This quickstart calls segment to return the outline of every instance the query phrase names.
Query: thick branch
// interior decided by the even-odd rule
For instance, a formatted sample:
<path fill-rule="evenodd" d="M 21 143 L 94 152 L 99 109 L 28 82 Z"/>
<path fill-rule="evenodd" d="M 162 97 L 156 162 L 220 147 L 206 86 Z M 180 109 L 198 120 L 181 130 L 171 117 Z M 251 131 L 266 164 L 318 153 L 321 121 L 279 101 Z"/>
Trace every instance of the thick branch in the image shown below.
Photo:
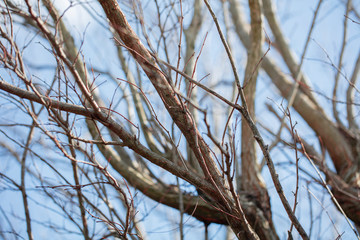
<path fill-rule="evenodd" d="M 207 145 L 196 127 L 192 117 L 186 106 L 177 98 L 175 92 L 162 72 L 156 67 L 155 62 L 151 55 L 141 42 L 128 23 L 116 0 L 99 0 L 99 2 L 103 8 L 112 26 L 119 35 L 125 45 L 142 68 L 155 88 L 164 103 L 166 109 L 175 123 L 184 135 L 187 141 L 191 147 L 203 170 L 208 181 L 210 181 L 215 188 L 220 188 L 218 192 L 214 197 L 226 206 L 228 205 L 227 201 L 223 193 L 226 192 L 219 172 L 209 150 Z"/>
<path fill-rule="evenodd" d="M 320 136 L 332 159 L 336 168 L 339 173 L 346 171 L 351 166 L 354 159 L 348 143 L 337 127 L 322 110 L 318 108 L 318 104 L 314 104 L 312 100 L 305 94 L 301 91 L 296 93 L 293 106 L 295 109 L 316 133 Z M 279 90 L 284 98 L 288 98 L 292 91 L 293 83 L 289 79 L 274 63 L 268 56 L 265 56 L 262 63 L 262 67 Z M 246 48 L 249 48 L 250 42 L 248 32 L 248 25 L 244 19 L 242 18 L 241 9 L 238 2 L 234 0 L 230 0 L 230 13 L 231 11 L 233 21 L 235 25 L 236 32 Z"/>

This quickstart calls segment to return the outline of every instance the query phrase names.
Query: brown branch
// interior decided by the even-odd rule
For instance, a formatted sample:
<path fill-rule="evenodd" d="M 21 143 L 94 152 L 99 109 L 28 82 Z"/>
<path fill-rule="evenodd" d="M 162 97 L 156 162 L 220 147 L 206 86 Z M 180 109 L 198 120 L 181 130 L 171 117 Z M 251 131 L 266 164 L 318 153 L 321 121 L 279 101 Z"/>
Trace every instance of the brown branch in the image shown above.
<path fill-rule="evenodd" d="M 30 128 L 24 149 L 23 156 L 22 154 L 21 161 L 21 184 L 20 188 L 22 195 L 24 207 L 26 222 L 27 231 L 28 237 L 30 240 L 34 239 L 33 236 L 32 230 L 31 223 L 30 211 L 28 203 L 28 195 L 26 191 L 25 181 L 26 165 L 26 161 L 28 153 L 28 148 L 31 143 L 34 133 L 34 131 L 36 124 L 34 121 L 32 125 Z"/>
<path fill-rule="evenodd" d="M 359 74 L 360 70 L 360 53 L 359 51 L 358 55 L 353 71 L 348 88 L 346 94 L 346 100 L 347 118 L 350 130 L 359 128 L 355 120 L 355 117 L 353 111 L 353 104 L 352 104 L 354 101 L 354 87 L 358 79 Z"/>
<path fill-rule="evenodd" d="M 296 95 L 294 94 L 299 87 L 303 92 L 310 98 L 313 103 L 320 107 L 311 91 L 309 81 L 302 71 L 302 67 L 307 47 L 309 43 L 312 31 L 313 31 L 319 10 L 322 0 L 320 0 L 314 13 L 313 19 L 307 38 L 303 52 L 300 58 L 300 63 L 297 64 L 295 54 L 291 49 L 285 38 L 280 26 L 278 18 L 276 17 L 276 13 L 274 5 L 271 0 L 263 0 L 263 4 L 264 14 L 275 38 L 275 42 L 276 48 L 280 53 L 291 73 L 294 80 L 294 85 L 293 92 L 294 92 L 291 96 Z M 290 100 L 288 104 L 290 109 L 293 100 Z"/>
<path fill-rule="evenodd" d="M 339 113 L 337 109 L 337 104 L 336 99 L 337 101 L 337 95 L 338 87 L 342 69 L 343 67 L 343 59 L 345 51 L 346 46 L 347 46 L 348 18 L 344 18 L 343 23 L 343 27 L 342 44 L 341 49 L 339 55 L 339 57 L 336 74 L 334 80 L 334 85 L 332 94 L 332 98 L 335 100 L 332 103 L 332 105 L 333 115 L 339 125 L 340 126 L 344 127 L 344 126 L 339 116 Z M 351 6 L 351 0 L 348 0 L 346 6 L 345 13 L 346 17 L 349 13 Z"/>
<path fill-rule="evenodd" d="M 94 99 L 88 87 L 88 86 L 85 85 L 84 80 L 75 67 L 72 61 L 69 61 L 64 50 L 61 46 L 56 38 L 55 38 L 47 27 L 45 23 L 41 18 L 36 15 L 31 5 L 28 0 L 25 0 L 26 4 L 28 8 L 28 11 L 33 19 L 36 23 L 41 31 L 46 37 L 50 43 L 56 53 L 56 54 L 65 64 L 67 66 L 74 77 L 76 82 L 85 98 L 87 102 L 94 110 L 94 111 L 98 112 L 100 111 L 99 107 L 97 103 Z"/>
<path fill-rule="evenodd" d="M 354 158 L 347 140 L 345 138 L 334 123 L 330 119 L 320 107 L 316 104 L 302 91 L 298 91 L 295 96 L 293 106 L 295 109 L 315 132 L 322 138 L 327 149 L 339 174 L 345 175 L 346 172 L 352 165 Z M 290 96 L 293 83 L 275 64 L 273 60 L 266 56 L 263 60 L 262 67 L 270 78 L 275 86 L 278 88 L 284 98 L 288 98 Z M 246 48 L 249 48 L 250 42 L 248 32 L 248 25 L 242 16 L 243 16 L 240 5 L 236 0 L 229 0 L 230 4 L 230 10 L 237 35 L 243 43 Z"/>
<path fill-rule="evenodd" d="M 135 59 L 140 65 L 146 74 L 164 103 L 166 109 L 175 123 L 183 134 L 193 151 L 197 159 L 205 174 L 206 178 L 217 191 L 218 192 L 214 195 L 220 203 L 221 201 L 226 209 L 230 209 L 229 203 L 224 194 L 226 191 L 223 184 L 223 181 L 209 150 L 207 145 L 195 125 L 192 117 L 187 108 L 176 96 L 175 92 L 162 72 L 156 67 L 154 59 L 141 42 L 128 23 L 116 0 L 99 0 L 99 2 L 103 8 L 112 26 L 118 34 Z"/>

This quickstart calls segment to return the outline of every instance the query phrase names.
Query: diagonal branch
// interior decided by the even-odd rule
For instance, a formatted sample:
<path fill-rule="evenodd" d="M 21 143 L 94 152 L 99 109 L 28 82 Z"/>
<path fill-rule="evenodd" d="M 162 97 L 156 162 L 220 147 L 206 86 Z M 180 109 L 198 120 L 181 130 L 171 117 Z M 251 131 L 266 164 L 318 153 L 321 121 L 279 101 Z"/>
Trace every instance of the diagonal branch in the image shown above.
<path fill-rule="evenodd" d="M 157 67 L 153 58 L 132 29 L 126 19 L 116 0 L 99 0 L 100 3 L 108 18 L 112 26 L 119 35 L 124 44 L 131 53 L 135 59 L 140 65 L 146 74 L 164 103 L 166 109 L 175 123 L 183 134 L 193 151 L 205 175 L 207 181 L 211 182 L 211 185 L 217 189 L 217 194 L 213 197 L 216 197 L 218 201 L 222 202 L 225 208 L 230 209 L 230 206 L 227 199 L 224 195 L 226 191 L 224 187 L 223 181 L 209 150 L 207 145 L 198 130 L 188 109 L 176 96 L 176 94 L 165 75 Z"/>
<path fill-rule="evenodd" d="M 295 95 L 293 106 L 295 109 L 303 118 L 307 123 L 322 139 L 333 161 L 338 173 L 345 175 L 354 160 L 354 158 L 347 140 L 345 138 L 334 123 L 330 119 L 322 109 L 316 104 L 302 91 L 298 91 Z M 262 63 L 262 67 L 270 78 L 275 86 L 278 88 L 284 98 L 289 98 L 293 85 L 292 81 L 282 72 L 268 56 L 265 56 Z M 250 42 L 248 31 L 248 25 L 243 18 L 241 13 L 242 11 L 239 3 L 234 0 L 230 0 L 230 10 L 237 35 L 243 43 L 246 48 L 249 48 Z"/>

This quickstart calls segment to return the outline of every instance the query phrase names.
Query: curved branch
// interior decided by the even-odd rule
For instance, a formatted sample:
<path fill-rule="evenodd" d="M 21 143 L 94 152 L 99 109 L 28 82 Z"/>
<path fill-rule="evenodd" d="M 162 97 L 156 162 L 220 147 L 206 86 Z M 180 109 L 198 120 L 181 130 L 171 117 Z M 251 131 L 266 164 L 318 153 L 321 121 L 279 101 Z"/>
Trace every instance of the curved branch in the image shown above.
<path fill-rule="evenodd" d="M 0 89 L 11 94 L 42 104 L 46 104 L 45 108 L 64 111 L 84 116 L 98 121 L 106 126 L 120 137 L 124 141 L 124 145 L 130 148 L 140 155 L 157 165 L 177 176 L 199 187 L 200 188 L 214 193 L 215 189 L 208 184 L 207 182 L 188 171 L 185 167 L 179 166 L 168 159 L 160 155 L 149 150 L 138 141 L 136 137 L 128 132 L 108 115 L 108 113 L 105 109 L 100 112 L 96 112 L 92 109 L 87 109 L 84 107 L 54 100 L 42 95 L 39 96 L 33 93 L 11 85 L 0 79 Z"/>
<path fill-rule="evenodd" d="M 203 20 L 203 15 L 201 11 L 202 1 L 200 0 L 195 0 L 193 6 L 194 11 L 192 19 L 190 24 L 188 28 L 184 29 L 185 39 L 186 43 L 185 58 L 185 68 L 184 72 L 188 75 L 194 77 L 196 69 L 196 60 L 194 55 L 195 53 L 195 45 Z M 187 159 L 189 163 L 199 174 L 203 174 L 199 164 L 196 159 L 196 158 L 189 144 L 187 144 Z M 193 87 L 193 84 L 187 81 L 186 82 L 187 96 L 195 103 L 197 104 L 197 89 Z M 196 124 L 198 123 L 198 116 L 196 108 L 189 104 L 189 110 L 193 117 Z"/>
<path fill-rule="evenodd" d="M 269 234 L 272 230 L 275 234 L 275 229 L 272 224 L 270 200 L 268 193 L 266 189 L 266 185 L 261 175 L 257 161 L 256 148 L 256 142 L 253 136 L 253 133 L 244 117 L 242 117 L 241 128 L 241 181 L 240 179 L 241 186 L 241 190 L 250 193 L 256 197 L 261 204 L 261 208 L 270 225 Z M 261 60 L 262 49 L 264 38 L 263 29 L 262 8 L 261 1 L 249 0 L 250 16 L 251 21 L 250 42 L 251 42 L 250 47 L 247 52 L 247 62 L 245 70 L 243 89 L 248 108 L 248 112 L 251 118 L 255 119 L 255 109 L 256 89 L 259 67 Z"/>
<path fill-rule="evenodd" d="M 347 105 L 346 104 L 347 114 L 347 118 L 350 130 L 351 129 L 357 129 L 359 128 L 355 120 L 355 117 L 353 113 L 354 93 L 354 86 L 355 86 L 358 79 L 360 68 L 360 52 L 359 52 L 357 60 L 354 67 L 353 71 L 347 91 L 346 95 L 346 99 Z"/>
<path fill-rule="evenodd" d="M 339 56 L 339 61 L 337 66 L 336 73 L 334 81 L 333 93 L 332 100 L 333 98 L 332 104 L 332 108 L 334 117 L 339 125 L 343 127 L 344 126 L 339 116 L 339 113 L 337 109 L 337 92 L 341 73 L 343 65 L 343 59 L 345 51 L 345 49 L 347 45 L 347 34 L 348 26 L 347 28 L 348 22 L 348 18 L 344 17 L 343 28 L 344 29 L 342 39 L 342 44 Z M 348 0 L 347 3 L 345 12 L 345 16 L 348 16 L 351 6 L 351 0 Z"/>
<path fill-rule="evenodd" d="M 198 130 L 188 109 L 176 96 L 176 94 L 165 75 L 157 67 L 153 58 L 149 52 L 141 42 L 130 26 L 125 17 L 116 0 L 99 0 L 99 2 L 106 14 L 106 15 L 115 31 L 119 34 L 120 38 L 136 60 L 140 65 L 146 74 L 164 103 L 166 109 L 175 123 L 183 134 L 193 151 L 207 179 L 218 191 L 214 196 L 220 202 L 222 202 L 225 208 L 230 209 L 229 202 L 225 196 L 226 190 L 224 187 L 223 181 L 209 150 L 207 145 Z"/>
<path fill-rule="evenodd" d="M 322 139 L 333 161 L 338 173 L 342 174 L 346 174 L 346 172 L 352 164 L 354 158 L 348 142 L 336 126 L 318 105 L 313 103 L 313 101 L 303 92 L 301 91 L 296 93 L 293 106 L 295 109 L 303 118 L 307 123 Z M 262 63 L 262 67 L 275 85 L 279 90 L 284 98 L 288 98 L 290 96 L 293 85 L 292 81 L 282 72 L 268 56 L 265 56 Z M 246 48 L 249 48 L 250 42 L 247 29 L 248 25 L 240 13 L 241 9 L 238 2 L 234 0 L 230 0 L 230 10 L 235 27 L 236 32 Z"/>
<path fill-rule="evenodd" d="M 303 56 L 302 56 L 299 65 L 296 60 L 295 54 L 291 50 L 280 27 L 278 19 L 276 17 L 274 7 L 270 0 L 263 0 L 263 4 L 264 14 L 275 38 L 275 42 L 276 48 L 280 53 L 285 63 L 289 69 L 292 75 L 295 80 L 295 84 L 298 84 L 299 88 L 320 108 L 317 102 L 315 97 L 312 93 L 309 86 L 311 84 L 304 74 L 302 73 L 301 69 L 303 60 L 305 56 L 304 55 L 306 53 L 306 48 L 310 39 L 311 33 L 313 29 L 315 22 L 316 17 L 320 7 L 322 0 L 319 1 L 318 5 L 313 18 L 313 22 L 309 32 L 307 42 L 306 42 Z M 299 85 L 299 81 L 304 84 Z"/>

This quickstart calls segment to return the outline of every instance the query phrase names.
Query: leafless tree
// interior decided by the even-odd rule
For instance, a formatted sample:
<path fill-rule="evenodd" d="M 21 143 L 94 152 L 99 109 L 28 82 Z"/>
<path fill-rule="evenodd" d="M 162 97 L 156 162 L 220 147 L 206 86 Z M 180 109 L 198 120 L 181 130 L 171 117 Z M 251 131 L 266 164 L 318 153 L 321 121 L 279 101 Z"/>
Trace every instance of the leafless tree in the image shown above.
<path fill-rule="evenodd" d="M 151 218 L 165 214 L 142 206 L 147 201 L 156 209 L 166 206 L 176 210 L 178 217 L 165 216 L 163 220 L 175 225 L 176 238 L 185 239 L 195 228 L 189 221 L 196 225 L 203 222 L 205 239 L 209 239 L 209 226 L 228 225 L 226 238 L 250 239 L 339 238 L 344 235 L 359 240 L 360 214 L 360 133 L 358 125 L 359 91 L 357 82 L 360 66 L 359 23 L 360 19 L 357 1 L 317 1 L 299 4 L 288 1 L 257 0 L 129 1 L 101 0 L 93 1 L 3 0 L 0 4 L 1 13 L 0 38 L 0 92 L 1 96 L 0 147 L 2 156 L 0 168 L 1 197 L 0 234 L 3 239 L 40 239 L 43 233 L 88 239 L 142 239 L 151 238 L 146 228 Z M 320 236 L 330 227 L 335 232 Z M 324 35 L 324 29 L 333 29 Z"/>

